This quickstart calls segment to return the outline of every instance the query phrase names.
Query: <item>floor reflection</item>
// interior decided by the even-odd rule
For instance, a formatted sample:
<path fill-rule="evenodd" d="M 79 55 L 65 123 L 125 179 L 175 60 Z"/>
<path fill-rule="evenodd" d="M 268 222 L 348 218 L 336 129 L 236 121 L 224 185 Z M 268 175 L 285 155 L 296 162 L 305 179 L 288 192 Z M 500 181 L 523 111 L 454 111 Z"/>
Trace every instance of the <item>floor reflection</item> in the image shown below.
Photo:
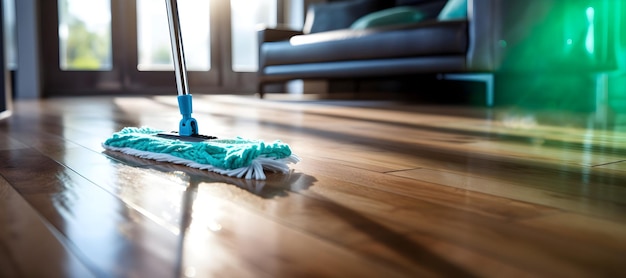
<path fill-rule="evenodd" d="M 236 186 L 256 195 L 265 198 L 273 198 L 279 196 L 287 196 L 290 191 L 298 191 L 305 190 L 314 184 L 315 178 L 304 174 L 292 171 L 286 174 L 269 172 L 266 172 L 267 180 L 260 180 L 246 179 L 226 176 L 212 172 L 169 163 L 165 163 L 141 158 L 117 152 L 103 151 L 106 155 L 127 165 L 132 165 L 165 173 L 182 173 L 195 181 L 207 183 L 224 183 Z"/>
<path fill-rule="evenodd" d="M 129 204 L 136 203 L 149 210 L 143 212 L 158 218 L 153 220 L 171 231 L 178 236 L 178 242 L 175 266 L 175 277 L 192 277 L 197 272 L 208 272 L 206 261 L 217 261 L 207 257 L 216 252 L 207 252 L 206 248 L 217 244 L 220 248 L 224 248 L 212 234 L 221 232 L 223 225 L 222 221 L 231 221 L 238 218 L 233 212 L 225 207 L 232 206 L 228 201 L 232 198 L 248 198 L 253 195 L 260 201 L 286 197 L 291 193 L 306 190 L 317 181 L 314 177 L 292 171 L 286 174 L 266 172 L 267 180 L 253 180 L 229 177 L 212 172 L 179 165 L 148 160 L 117 152 L 104 151 L 103 153 L 112 159 L 128 168 L 129 174 L 119 173 L 121 175 L 132 175 L 136 182 L 124 181 L 121 185 L 135 184 L 131 188 L 119 189 L 127 193 L 120 192 Z M 168 211 L 169 215 L 157 215 L 159 208 Z M 198 260 L 203 261 L 201 269 L 194 268 Z M 150 182 L 151 178 L 159 178 L 162 182 Z M 161 202 L 161 205 L 150 206 L 154 202 Z M 160 189 L 146 188 L 157 185 Z M 154 196 L 163 193 L 170 196 Z M 228 228 L 229 232 L 233 230 L 233 226 Z M 173 192 L 174 187 L 180 189 Z M 178 204 L 170 203 L 178 200 Z M 172 183 L 171 186 L 162 183 Z M 263 205 L 272 206 L 268 203 Z"/>

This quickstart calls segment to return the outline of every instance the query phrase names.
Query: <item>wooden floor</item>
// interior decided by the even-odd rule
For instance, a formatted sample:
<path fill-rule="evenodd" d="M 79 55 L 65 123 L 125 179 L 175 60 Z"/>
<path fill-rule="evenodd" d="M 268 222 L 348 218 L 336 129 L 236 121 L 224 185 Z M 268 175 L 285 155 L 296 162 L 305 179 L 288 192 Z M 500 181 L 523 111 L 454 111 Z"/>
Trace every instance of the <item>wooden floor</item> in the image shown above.
<path fill-rule="evenodd" d="M 270 174 L 265 182 L 230 178 L 208 172 L 104 151 L 101 144 L 108 136 L 126 126 L 147 126 L 175 131 L 180 118 L 175 97 L 64 98 L 15 102 L 13 116 L 0 122 L 0 277 L 626 277 L 626 116 L 615 114 L 601 116 L 560 111 L 525 111 L 516 107 L 492 109 L 464 106 L 424 105 L 378 101 L 294 100 L 218 95 L 194 97 L 194 117 L 198 120 L 201 133 L 221 137 L 241 137 L 286 142 L 301 159 L 288 175 Z"/>

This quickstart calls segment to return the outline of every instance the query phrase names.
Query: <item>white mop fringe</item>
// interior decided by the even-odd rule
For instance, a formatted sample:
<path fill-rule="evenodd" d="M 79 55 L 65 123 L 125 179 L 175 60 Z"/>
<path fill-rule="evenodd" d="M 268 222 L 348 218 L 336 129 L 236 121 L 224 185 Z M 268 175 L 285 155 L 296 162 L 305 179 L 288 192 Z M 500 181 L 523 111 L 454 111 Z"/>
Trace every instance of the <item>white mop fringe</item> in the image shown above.
<path fill-rule="evenodd" d="M 163 162 L 167 162 L 184 165 L 190 167 L 215 172 L 226 176 L 249 179 L 265 180 L 266 176 L 264 170 L 275 172 L 285 173 L 289 172 L 288 164 L 300 162 L 300 160 L 297 156 L 293 154 L 288 157 L 280 159 L 262 156 L 256 158 L 252 160 L 249 166 L 233 169 L 223 169 L 207 164 L 203 164 L 190 160 L 177 157 L 172 155 L 138 150 L 131 148 L 122 148 L 114 147 L 102 144 L 102 147 L 108 150 L 115 151 L 146 159 L 150 159 Z"/>

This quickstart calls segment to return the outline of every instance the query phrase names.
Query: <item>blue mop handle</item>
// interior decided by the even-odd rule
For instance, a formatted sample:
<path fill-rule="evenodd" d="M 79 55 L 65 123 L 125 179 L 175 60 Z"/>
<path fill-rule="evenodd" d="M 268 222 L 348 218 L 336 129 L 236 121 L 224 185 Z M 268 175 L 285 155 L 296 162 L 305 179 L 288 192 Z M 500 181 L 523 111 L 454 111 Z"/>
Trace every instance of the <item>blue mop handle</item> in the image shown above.
<path fill-rule="evenodd" d="M 170 35 L 173 58 L 175 69 L 178 94 L 178 101 L 180 112 L 183 117 L 179 124 L 179 134 L 183 136 L 187 136 L 198 135 L 197 121 L 191 117 L 192 111 L 192 97 L 189 91 L 183 46 L 182 37 L 178 13 L 177 0 L 165 0 L 167 8 Z"/>
<path fill-rule="evenodd" d="M 192 95 L 188 94 L 183 95 L 179 95 L 178 98 L 179 110 L 183 117 L 179 124 L 179 134 L 183 136 L 190 136 L 198 134 L 197 121 L 191 117 L 192 111 Z"/>

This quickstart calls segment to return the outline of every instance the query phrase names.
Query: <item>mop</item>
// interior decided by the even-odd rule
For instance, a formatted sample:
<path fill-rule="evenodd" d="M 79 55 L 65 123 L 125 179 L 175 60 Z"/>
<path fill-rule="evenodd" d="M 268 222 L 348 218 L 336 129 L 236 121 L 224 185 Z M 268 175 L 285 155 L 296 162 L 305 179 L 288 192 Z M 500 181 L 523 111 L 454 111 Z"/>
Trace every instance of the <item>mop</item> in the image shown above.
<path fill-rule="evenodd" d="M 240 137 L 224 139 L 213 136 L 202 135 L 198 133 L 198 123 L 192 116 L 192 96 L 189 92 L 187 76 L 177 4 L 177 0 L 165 0 L 167 9 L 171 42 L 178 94 L 178 105 L 182 118 L 180 122 L 178 131 L 167 132 L 149 127 L 126 127 L 115 133 L 102 143 L 103 148 L 143 158 L 172 163 L 180 164 L 195 168 L 206 170 L 233 177 L 262 180 L 266 178 L 264 171 L 269 171 L 283 173 L 289 173 L 288 163 L 297 163 L 299 159 L 291 150 L 289 146 L 279 140 L 269 143 L 259 140 L 244 139 Z"/>

